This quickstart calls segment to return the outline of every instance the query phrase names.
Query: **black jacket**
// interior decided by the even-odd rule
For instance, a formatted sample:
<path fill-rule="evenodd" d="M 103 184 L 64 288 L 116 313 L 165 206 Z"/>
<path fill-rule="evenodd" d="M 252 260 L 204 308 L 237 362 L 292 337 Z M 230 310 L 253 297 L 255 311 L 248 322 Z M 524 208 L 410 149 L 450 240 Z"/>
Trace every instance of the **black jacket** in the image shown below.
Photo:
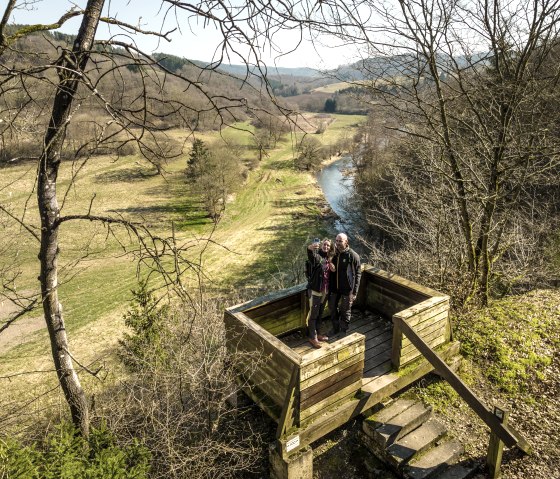
<path fill-rule="evenodd" d="M 334 292 L 344 294 L 350 294 L 357 295 L 361 277 L 361 262 L 358 254 L 350 248 L 342 252 L 337 251 L 333 259 L 336 271 L 332 272 L 329 281 L 329 286 L 330 292 Z"/>
<path fill-rule="evenodd" d="M 323 281 L 322 266 L 326 260 L 327 254 L 321 250 L 316 251 L 307 249 L 307 253 L 308 259 L 311 265 L 311 276 L 309 280 L 308 286 L 311 290 L 319 292 L 321 291 Z"/>

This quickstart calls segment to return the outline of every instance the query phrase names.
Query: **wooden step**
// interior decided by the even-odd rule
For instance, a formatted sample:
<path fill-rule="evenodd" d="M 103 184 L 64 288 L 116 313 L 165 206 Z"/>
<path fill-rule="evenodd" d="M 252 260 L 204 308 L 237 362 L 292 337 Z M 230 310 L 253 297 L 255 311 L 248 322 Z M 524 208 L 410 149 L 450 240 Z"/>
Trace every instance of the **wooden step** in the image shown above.
<path fill-rule="evenodd" d="M 480 465 L 473 462 L 471 464 L 463 463 L 455 464 L 449 467 L 436 476 L 434 479 L 467 479 L 471 477 L 480 470 Z"/>
<path fill-rule="evenodd" d="M 423 424 L 411 432 L 405 435 L 393 444 L 388 447 L 386 457 L 387 461 L 395 468 L 401 468 L 413 458 L 421 453 L 430 447 L 447 434 L 446 427 L 434 418 L 431 418 Z"/>
<path fill-rule="evenodd" d="M 431 406 L 427 406 L 420 402 L 416 402 L 412 406 L 390 419 L 389 421 L 374 429 L 372 438 L 385 449 L 387 447 L 400 438 L 422 425 L 430 417 L 432 408 Z"/>
<path fill-rule="evenodd" d="M 457 440 L 450 440 L 441 443 L 431 449 L 421 456 L 410 461 L 405 467 L 403 471 L 405 479 L 425 479 L 434 477 L 456 461 L 464 451 L 464 447 Z"/>
<path fill-rule="evenodd" d="M 368 436 L 373 436 L 373 431 L 378 427 L 389 421 L 394 417 L 408 409 L 417 401 L 405 399 L 397 399 L 382 409 L 367 417 L 363 422 L 363 430 Z"/>

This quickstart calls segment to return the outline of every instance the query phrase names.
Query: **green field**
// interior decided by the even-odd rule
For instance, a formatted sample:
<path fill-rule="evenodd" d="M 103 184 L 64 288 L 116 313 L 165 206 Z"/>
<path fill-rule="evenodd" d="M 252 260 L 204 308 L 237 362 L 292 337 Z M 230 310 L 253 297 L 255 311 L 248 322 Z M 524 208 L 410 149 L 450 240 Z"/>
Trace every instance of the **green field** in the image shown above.
<path fill-rule="evenodd" d="M 326 233 L 329 225 L 320 219 L 318 204 L 324 200 L 311 173 L 294 170 L 293 163 L 295 138 L 288 135 L 249 175 L 245 183 L 228 204 L 223 218 L 214 230 L 212 221 L 206 216 L 198 200 L 190 195 L 184 174 L 188 152 L 166 165 L 164 176 L 150 174 L 150 168 L 137 157 L 95 157 L 83 166 L 77 179 L 69 188 L 71 175 L 77 165 L 65 164 L 61 168 L 59 192 L 60 203 L 66 191 L 66 197 L 61 214 L 86 213 L 92 203 L 92 214 L 118 216 L 149 226 L 154 233 L 169 238 L 174 224 L 177 244 L 189 245 L 188 259 L 203 266 L 205 289 L 229 293 L 245 288 L 280 287 L 286 280 L 295 254 L 302 251 L 308 237 Z M 72 351 L 83 365 L 104 359 L 117 342 L 123 328 L 122 316 L 131 298 L 131 290 L 138 285 L 137 264 L 133 255 L 124 253 L 137 247 L 124 230 L 117 229 L 109 235 L 104 225 L 83 221 L 64 223 L 61 232 L 60 263 L 62 267 L 60 293 Z M 41 320 L 41 310 L 37 309 L 22 320 L 37 323 L 34 332 L 30 332 L 20 344 L 2 352 L 0 376 L 4 377 L 29 371 L 49 370 L 52 366 L 47 334 Z M 12 221 L 1 239 L 5 257 L 0 258 L 5 265 L 13 255 L 21 274 L 17 282 L 18 290 L 33 293 L 38 291 L 38 242 Z M 26 207 L 26 220 L 38 225 L 34 191 L 35 164 L 22 164 L 1 170 L 0 203 L 8 204 L 13 214 L 21 217 Z M 364 117 L 335 115 L 326 132 L 318 136 L 324 144 L 334 143 L 338 138 L 348 135 Z M 28 386 L 30 380 L 37 381 L 41 389 L 54 381 L 54 374 L 48 373 L 49 380 L 42 374 L 20 376 L 10 379 L 9 395 L 13 400 L 15 391 L 38 392 Z M 222 135 L 242 144 L 251 141 L 247 131 L 229 129 Z M 197 290 L 199 278 L 188 274 L 183 279 L 189 289 Z M 199 135 L 204 141 L 219 141 L 219 134 Z M 171 136 L 183 141 L 187 138 L 182 131 L 174 131 Z M 246 155 L 256 154 L 249 150 Z"/>

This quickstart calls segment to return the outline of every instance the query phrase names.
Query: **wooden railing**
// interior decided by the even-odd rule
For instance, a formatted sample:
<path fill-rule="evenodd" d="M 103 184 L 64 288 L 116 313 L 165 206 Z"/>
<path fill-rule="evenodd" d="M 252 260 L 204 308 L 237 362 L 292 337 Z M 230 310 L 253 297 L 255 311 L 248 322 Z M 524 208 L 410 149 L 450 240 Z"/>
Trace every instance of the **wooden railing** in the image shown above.
<path fill-rule="evenodd" d="M 422 339 L 404 319 L 394 316 L 395 325 L 410 341 L 433 366 L 438 373 L 444 378 L 467 403 L 480 418 L 488 425 L 492 432 L 508 447 L 516 446 L 525 453 L 530 453 L 531 447 L 529 443 L 516 431 L 509 424 L 505 424 L 488 408 L 480 401 L 474 393 L 447 365 Z"/>

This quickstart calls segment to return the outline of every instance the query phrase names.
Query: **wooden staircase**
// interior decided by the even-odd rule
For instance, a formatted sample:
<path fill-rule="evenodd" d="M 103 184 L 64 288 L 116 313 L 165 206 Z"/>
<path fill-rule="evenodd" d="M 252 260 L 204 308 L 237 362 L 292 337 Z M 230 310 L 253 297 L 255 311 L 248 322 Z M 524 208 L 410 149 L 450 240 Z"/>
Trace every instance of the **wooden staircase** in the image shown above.
<path fill-rule="evenodd" d="M 467 479 L 477 472 L 480 465 L 459 460 L 465 451 L 463 445 L 456 440 L 448 436 L 446 428 L 433 414 L 430 406 L 426 406 L 422 402 L 405 399 L 396 399 L 376 413 L 364 419 L 360 437 L 364 445 L 381 460 L 390 466 L 398 476 L 407 479 Z"/>

